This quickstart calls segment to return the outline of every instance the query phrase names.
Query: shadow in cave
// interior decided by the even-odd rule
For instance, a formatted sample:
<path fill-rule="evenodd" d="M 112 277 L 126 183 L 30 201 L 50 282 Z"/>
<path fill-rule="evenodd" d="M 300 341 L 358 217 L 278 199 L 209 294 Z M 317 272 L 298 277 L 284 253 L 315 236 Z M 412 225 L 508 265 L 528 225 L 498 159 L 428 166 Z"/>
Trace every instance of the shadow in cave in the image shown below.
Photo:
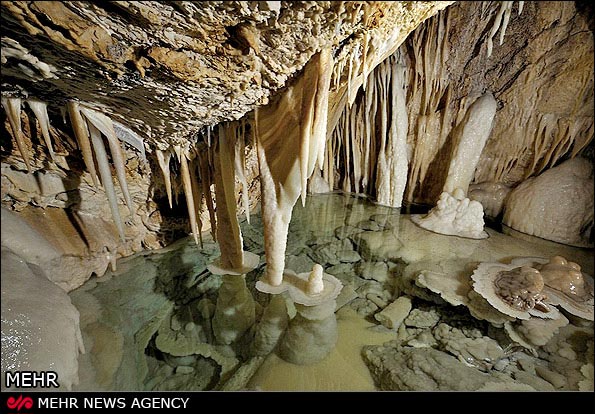
<path fill-rule="evenodd" d="M 58 134 L 57 138 L 54 134 L 52 137 L 55 152 L 67 154 L 65 160 L 70 170 L 65 171 L 65 176 L 62 180 L 65 190 L 64 211 L 69 221 L 89 252 L 92 247 L 89 240 L 85 234 L 84 227 L 77 213 L 82 200 L 80 189 L 80 185 L 82 181 L 81 177 L 85 169 L 82 159 L 82 154 L 78 147 L 74 147 L 72 143 L 77 142 L 65 131 L 72 131 L 72 127 L 69 121 L 62 130 L 56 128 L 52 129 Z M 48 107 L 48 115 L 50 119 L 50 125 L 59 125 L 62 118 L 57 114 L 50 112 Z M 69 137 L 68 138 L 60 136 L 63 134 Z"/>
<path fill-rule="evenodd" d="M 10 156 L 15 149 L 15 145 L 13 144 L 12 137 L 11 133 L 9 131 L 10 127 L 8 124 L 8 118 L 6 112 L 2 110 L 1 126 L 0 143 L 0 159 L 3 163 Z"/>
<path fill-rule="evenodd" d="M 459 125 L 458 125 L 450 131 L 444 143 L 440 148 L 428 166 L 426 176 L 423 182 L 419 184 L 414 194 L 414 200 L 416 194 L 420 199 L 418 201 L 435 205 L 441 194 L 448 175 L 451 160 L 454 155 L 454 151 L 456 147 L 455 139 Z"/>

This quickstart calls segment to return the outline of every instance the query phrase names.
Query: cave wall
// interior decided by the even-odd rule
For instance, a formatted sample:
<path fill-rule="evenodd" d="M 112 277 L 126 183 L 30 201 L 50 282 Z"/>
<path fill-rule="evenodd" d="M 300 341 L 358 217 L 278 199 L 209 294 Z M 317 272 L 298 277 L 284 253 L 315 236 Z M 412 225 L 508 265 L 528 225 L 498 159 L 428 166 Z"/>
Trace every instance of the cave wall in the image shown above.
<path fill-rule="evenodd" d="M 409 36 L 398 52 L 407 68 L 407 95 L 409 166 L 404 202 L 434 204 L 442 191 L 451 162 L 460 138 L 458 131 L 471 104 L 484 93 L 491 92 L 497 101 L 498 106 L 491 133 L 483 151 L 475 173 L 474 182 L 513 187 L 527 179 L 582 153 L 592 140 L 594 103 L 593 92 L 593 33 L 587 15 L 577 11 L 574 2 L 513 2 L 507 27 L 498 22 L 503 2 L 460 2 L 449 7 L 423 23 Z M 335 188 L 362 193 L 378 198 L 377 182 L 379 149 L 390 129 L 382 126 L 381 101 L 387 99 L 378 92 L 370 93 L 370 88 L 381 90 L 386 68 L 379 67 L 372 73 L 367 92 L 361 89 L 352 107 L 347 107 L 341 116 L 347 123 L 334 129 L 339 141 L 356 142 L 349 155 L 336 145 Z M 376 130 L 371 144 L 357 144 L 367 129 Z M 489 36 L 493 36 L 492 53 L 488 56 Z M 389 119 L 394 108 L 388 107 L 383 115 Z M 363 148 L 372 145 L 369 161 Z M 361 177 L 369 177 L 364 184 Z"/>
<path fill-rule="evenodd" d="M 420 137 L 415 129 L 410 130 L 410 141 L 414 146 L 411 171 L 428 169 L 424 180 L 416 180 L 410 174 L 407 192 L 410 201 L 433 203 L 439 196 L 455 143 L 453 132 L 469 107 L 477 97 L 486 91 L 491 91 L 498 102 L 498 107 L 490 136 L 482 153 L 474 178 L 474 183 L 495 182 L 514 187 L 524 180 L 558 164 L 562 160 L 576 156 L 582 152 L 593 138 L 593 115 L 594 109 L 593 86 L 593 33 L 589 28 L 587 19 L 577 11 L 573 2 L 546 3 L 526 1 L 519 15 L 519 2 L 514 2 L 510 18 L 501 46 L 498 41 L 503 27 L 495 34 L 491 57 L 487 53 L 487 39 L 492 29 L 501 4 L 493 3 L 461 3 L 450 7 L 433 20 L 444 17 L 446 25 L 443 54 L 447 55 L 441 73 L 433 78 L 440 87 L 432 87 L 430 94 L 439 93 L 432 100 L 436 107 L 425 109 L 426 113 L 433 110 L 442 118 L 439 139 L 434 145 L 434 156 L 429 155 L 425 147 L 416 145 Z M 414 89 L 409 105 L 410 123 L 414 125 L 416 114 L 423 113 L 420 94 L 428 91 Z M 409 51 L 415 51 L 416 32 L 406 46 Z M 420 69 L 415 57 L 424 55 L 413 53 L 411 66 Z M 418 156 L 431 162 L 417 162 Z"/>

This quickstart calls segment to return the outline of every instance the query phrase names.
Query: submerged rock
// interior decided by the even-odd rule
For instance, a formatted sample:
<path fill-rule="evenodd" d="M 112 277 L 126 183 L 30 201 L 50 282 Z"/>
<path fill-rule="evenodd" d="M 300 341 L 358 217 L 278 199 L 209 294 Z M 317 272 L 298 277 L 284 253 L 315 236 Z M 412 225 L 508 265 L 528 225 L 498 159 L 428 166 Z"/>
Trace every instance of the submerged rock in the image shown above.
<path fill-rule="evenodd" d="M 352 236 L 353 241 L 357 247 L 357 251 L 359 252 L 363 259 L 371 261 L 395 260 L 400 258 L 399 250 L 404 245 L 397 237 L 393 230 L 386 230 L 384 231 L 365 231 Z"/>
<path fill-rule="evenodd" d="M 375 319 L 380 322 L 384 326 L 393 330 L 397 330 L 403 321 L 408 315 L 412 307 L 411 298 L 406 296 L 401 296 L 389 305 L 383 310 L 375 315 Z"/>
<path fill-rule="evenodd" d="M 382 390 L 411 391 L 474 391 L 491 382 L 504 382 L 464 364 L 451 355 L 432 348 L 420 348 L 377 346 L 368 346 L 363 348 L 363 357 L 371 372 L 377 387 Z"/>

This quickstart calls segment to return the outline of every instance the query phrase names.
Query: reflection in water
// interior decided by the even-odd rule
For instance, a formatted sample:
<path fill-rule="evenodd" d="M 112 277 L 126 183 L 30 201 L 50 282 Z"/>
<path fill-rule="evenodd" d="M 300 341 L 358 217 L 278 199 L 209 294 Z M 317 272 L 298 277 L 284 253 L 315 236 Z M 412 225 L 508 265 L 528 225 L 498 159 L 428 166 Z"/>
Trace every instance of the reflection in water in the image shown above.
<path fill-rule="evenodd" d="M 253 326 L 255 322 L 255 307 L 254 300 L 250 292 L 246 286 L 245 276 L 241 275 L 222 275 L 222 283 L 219 289 L 216 307 L 212 323 L 214 335 L 218 343 L 229 345 L 245 334 L 245 332 Z"/>
<path fill-rule="evenodd" d="M 296 316 L 292 319 L 286 332 L 280 343 L 279 350 L 279 356 L 286 361 L 296 364 L 303 365 L 315 364 L 325 358 L 333 349 L 338 339 L 337 322 L 335 314 L 336 302 L 332 300 L 315 306 L 307 306 L 296 304 Z"/>
<path fill-rule="evenodd" d="M 473 240 L 431 233 L 413 224 L 407 214 L 371 203 L 362 198 L 336 194 L 309 196 L 305 208 L 298 204 L 294 209 L 287 243 L 286 267 L 297 274 L 311 272 L 316 262 L 344 285 L 337 299 L 310 308 L 293 302 L 289 294 L 266 294 L 254 288 L 264 272 L 262 223 L 258 214 L 251 217 L 251 224 L 241 223 L 245 250 L 261 256 L 261 264 L 244 276 L 214 276 L 206 268 L 219 254 L 217 245 L 207 236 L 202 251 L 188 238 L 161 250 L 144 253 L 118 261 L 118 271 L 92 280 L 69 295 L 81 314 L 81 326 L 87 353 L 79 359 L 80 390 L 206 390 L 211 389 L 314 390 L 368 390 L 379 389 L 432 390 L 523 389 L 552 390 L 593 389 L 593 323 L 567 314 L 569 323 L 552 326 L 547 337 L 535 338 L 545 330 L 530 330 L 530 325 L 500 321 L 475 297 L 466 297 L 471 275 L 479 262 L 505 262 L 519 256 L 546 257 L 561 255 L 579 264 L 585 273 L 593 274 L 593 252 L 551 243 L 522 240 L 488 229 L 489 239 Z M 445 297 L 465 305 L 450 306 Z M 390 312 L 390 322 L 379 323 Z M 440 285 L 442 296 L 431 289 Z M 392 305 L 406 301 L 410 306 Z M 464 303 L 473 304 L 471 313 Z"/>

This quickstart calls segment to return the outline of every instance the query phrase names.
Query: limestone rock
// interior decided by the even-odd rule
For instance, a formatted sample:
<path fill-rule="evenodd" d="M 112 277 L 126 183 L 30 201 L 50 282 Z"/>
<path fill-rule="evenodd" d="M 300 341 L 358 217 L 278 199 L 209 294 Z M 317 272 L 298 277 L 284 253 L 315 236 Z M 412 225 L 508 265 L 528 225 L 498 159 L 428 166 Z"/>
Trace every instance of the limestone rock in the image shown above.
<path fill-rule="evenodd" d="M 78 362 L 78 355 L 85 352 L 79 324 L 79 313 L 63 290 L 51 282 L 42 274 L 35 274 L 23 259 L 10 251 L 3 248 L 2 253 L 2 377 L 8 371 L 53 371 L 57 373 L 58 384 L 68 390 L 79 383 Z M 5 384 L 2 380 L 2 391 L 6 390 Z"/>
<path fill-rule="evenodd" d="M 393 260 L 400 258 L 399 249 L 404 245 L 396 236 L 392 230 L 386 230 L 384 231 L 365 231 L 354 236 L 351 237 L 357 248 L 357 250 L 364 260 L 372 261 Z"/>
<path fill-rule="evenodd" d="M 411 298 L 405 296 L 401 296 L 387 307 L 383 310 L 375 315 L 375 319 L 382 323 L 386 327 L 393 330 L 397 330 L 409 313 L 412 307 Z"/>
<path fill-rule="evenodd" d="M 412 310 L 404 321 L 405 325 L 420 328 L 430 328 L 436 325 L 440 319 L 440 315 L 435 308 L 431 308 L 427 310 L 423 310 L 418 308 Z"/>
<path fill-rule="evenodd" d="M 382 283 L 386 282 L 389 278 L 390 274 L 388 270 L 388 265 L 383 262 L 360 262 L 356 267 L 356 271 L 359 275 L 365 279 L 372 279 L 378 282 Z"/>
<path fill-rule="evenodd" d="M 387 391 L 463 391 L 476 390 L 493 381 L 494 378 L 475 369 L 467 366 L 452 356 L 432 348 L 398 348 L 387 346 L 368 346 L 363 348 L 363 356 L 379 389 Z"/>

